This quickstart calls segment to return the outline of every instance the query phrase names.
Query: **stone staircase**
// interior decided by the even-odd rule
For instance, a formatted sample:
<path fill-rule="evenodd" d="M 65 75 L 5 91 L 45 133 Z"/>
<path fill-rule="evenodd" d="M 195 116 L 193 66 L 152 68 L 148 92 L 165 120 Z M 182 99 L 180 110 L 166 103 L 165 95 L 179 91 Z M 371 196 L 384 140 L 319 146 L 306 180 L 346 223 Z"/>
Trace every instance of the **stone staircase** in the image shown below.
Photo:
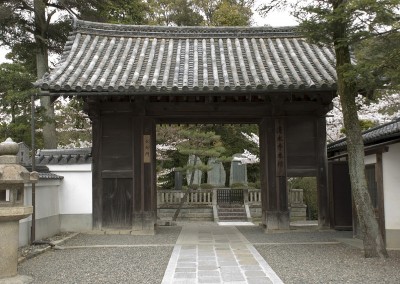
<path fill-rule="evenodd" d="M 218 215 L 219 221 L 226 222 L 233 221 L 237 222 L 242 221 L 247 221 L 247 218 L 246 211 L 243 205 L 239 206 L 231 205 L 219 205 L 218 208 Z"/>

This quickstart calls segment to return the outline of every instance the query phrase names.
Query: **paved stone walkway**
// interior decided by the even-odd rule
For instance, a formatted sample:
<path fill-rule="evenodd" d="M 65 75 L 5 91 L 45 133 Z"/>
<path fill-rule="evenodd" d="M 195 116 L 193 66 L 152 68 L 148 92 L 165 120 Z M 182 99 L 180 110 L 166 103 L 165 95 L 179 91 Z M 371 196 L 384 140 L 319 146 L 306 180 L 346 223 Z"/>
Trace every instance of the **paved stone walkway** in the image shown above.
<path fill-rule="evenodd" d="M 208 283 L 246 283 L 253 284 L 283 283 L 267 263 L 256 250 L 238 230 L 234 226 L 202 225 L 191 223 L 186 223 L 183 227 L 175 246 L 173 252 L 163 279 L 162 284 L 178 284 L 183 283 L 187 284 Z"/>

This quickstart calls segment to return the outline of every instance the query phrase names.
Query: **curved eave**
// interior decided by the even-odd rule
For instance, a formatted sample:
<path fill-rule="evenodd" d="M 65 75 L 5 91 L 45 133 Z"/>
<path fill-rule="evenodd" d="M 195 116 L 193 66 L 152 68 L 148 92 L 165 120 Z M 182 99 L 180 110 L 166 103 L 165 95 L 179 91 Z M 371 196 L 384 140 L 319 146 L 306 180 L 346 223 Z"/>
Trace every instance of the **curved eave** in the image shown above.
<path fill-rule="evenodd" d="M 400 138 L 400 118 L 398 118 L 391 122 L 383 124 L 365 131 L 362 133 L 364 144 L 364 146 L 372 146 L 376 144 L 382 143 L 386 143 Z M 327 149 L 328 153 L 338 152 L 347 150 L 347 142 L 345 137 L 341 139 L 336 141 L 328 144 Z"/>
<path fill-rule="evenodd" d="M 213 28 L 201 27 L 165 27 L 116 25 L 78 21 L 67 43 L 61 60 L 50 74 L 37 81 L 35 85 L 52 93 L 76 93 L 141 95 L 145 94 L 172 95 L 205 93 L 204 94 L 245 92 L 249 93 L 270 92 L 280 93 L 285 92 L 321 91 L 336 90 L 336 77 L 334 53 L 332 49 L 311 44 L 296 35 L 293 28 L 285 28 L 217 27 Z"/>
<path fill-rule="evenodd" d="M 276 94 L 315 94 L 330 93 L 333 97 L 337 96 L 337 88 L 322 88 L 318 89 L 312 88 L 307 89 L 273 89 L 265 90 L 267 89 L 244 90 L 211 90 L 205 91 L 201 90 L 193 91 L 195 90 L 187 91 L 154 91 L 140 90 L 135 92 L 125 91 L 83 91 L 77 92 L 72 90 L 68 91 L 62 90 L 45 90 L 41 89 L 41 95 L 48 96 L 239 96 L 266 96 Z"/>

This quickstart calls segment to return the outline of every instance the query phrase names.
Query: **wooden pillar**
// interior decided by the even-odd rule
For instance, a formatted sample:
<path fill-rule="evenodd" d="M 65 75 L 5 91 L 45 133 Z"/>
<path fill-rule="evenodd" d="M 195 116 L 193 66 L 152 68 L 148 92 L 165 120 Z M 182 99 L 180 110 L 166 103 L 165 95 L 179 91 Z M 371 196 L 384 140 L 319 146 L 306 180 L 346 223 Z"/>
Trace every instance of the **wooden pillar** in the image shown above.
<path fill-rule="evenodd" d="M 287 176 L 286 164 L 285 121 L 283 118 L 264 118 L 260 124 L 260 163 L 262 199 L 262 221 L 267 230 L 285 230 L 290 228 L 289 212 L 288 207 Z"/>
<path fill-rule="evenodd" d="M 376 157 L 375 175 L 375 179 L 377 184 L 377 194 L 378 216 L 378 220 L 380 231 L 381 232 L 384 243 L 386 244 L 386 229 L 385 225 L 384 194 L 383 172 L 383 153 L 381 152 L 377 152 Z"/>
<path fill-rule="evenodd" d="M 88 112 L 91 120 L 92 130 L 92 225 L 93 229 L 97 230 L 101 230 L 102 226 L 102 191 L 101 168 L 101 161 L 100 157 L 101 153 L 102 129 L 101 125 L 100 112 L 99 108 L 97 104 L 91 104 Z"/>
<path fill-rule="evenodd" d="M 134 112 L 132 127 L 133 143 L 133 201 L 132 224 L 132 234 L 154 234 L 154 227 L 156 223 L 156 173 L 155 169 L 156 161 L 156 140 L 155 123 L 154 119 L 149 118 L 140 113 Z"/>
<path fill-rule="evenodd" d="M 317 159 L 317 170 L 316 174 L 317 184 L 318 211 L 318 223 L 320 229 L 329 229 L 330 227 L 329 205 L 328 182 L 328 170 L 327 160 L 326 127 L 326 121 L 325 117 L 321 117 L 316 119 L 316 125 L 317 141 L 316 145 Z"/>

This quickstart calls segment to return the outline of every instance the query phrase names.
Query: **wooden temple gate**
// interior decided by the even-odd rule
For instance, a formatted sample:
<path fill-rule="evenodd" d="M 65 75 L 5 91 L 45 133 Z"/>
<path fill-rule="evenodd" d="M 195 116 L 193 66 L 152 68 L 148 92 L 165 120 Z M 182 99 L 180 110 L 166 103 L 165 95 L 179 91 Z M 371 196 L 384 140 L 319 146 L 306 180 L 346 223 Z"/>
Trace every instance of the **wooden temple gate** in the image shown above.
<path fill-rule="evenodd" d="M 156 220 L 156 124 L 185 123 L 241 124 L 250 123 L 259 125 L 263 223 L 268 230 L 289 229 L 289 220 L 287 178 L 297 176 L 316 176 L 318 181 L 319 223 L 321 227 L 329 227 L 327 184 L 327 172 L 325 116 L 336 93 L 333 51 L 327 48 L 321 48 L 307 43 L 299 37 L 293 29 L 283 28 L 226 28 L 129 26 L 95 23 L 75 20 L 73 30 L 60 63 L 49 75 L 36 83 L 42 90 L 42 95 L 82 97 L 91 120 L 93 132 L 93 229 L 121 228 L 140 233 L 153 233 Z"/>

